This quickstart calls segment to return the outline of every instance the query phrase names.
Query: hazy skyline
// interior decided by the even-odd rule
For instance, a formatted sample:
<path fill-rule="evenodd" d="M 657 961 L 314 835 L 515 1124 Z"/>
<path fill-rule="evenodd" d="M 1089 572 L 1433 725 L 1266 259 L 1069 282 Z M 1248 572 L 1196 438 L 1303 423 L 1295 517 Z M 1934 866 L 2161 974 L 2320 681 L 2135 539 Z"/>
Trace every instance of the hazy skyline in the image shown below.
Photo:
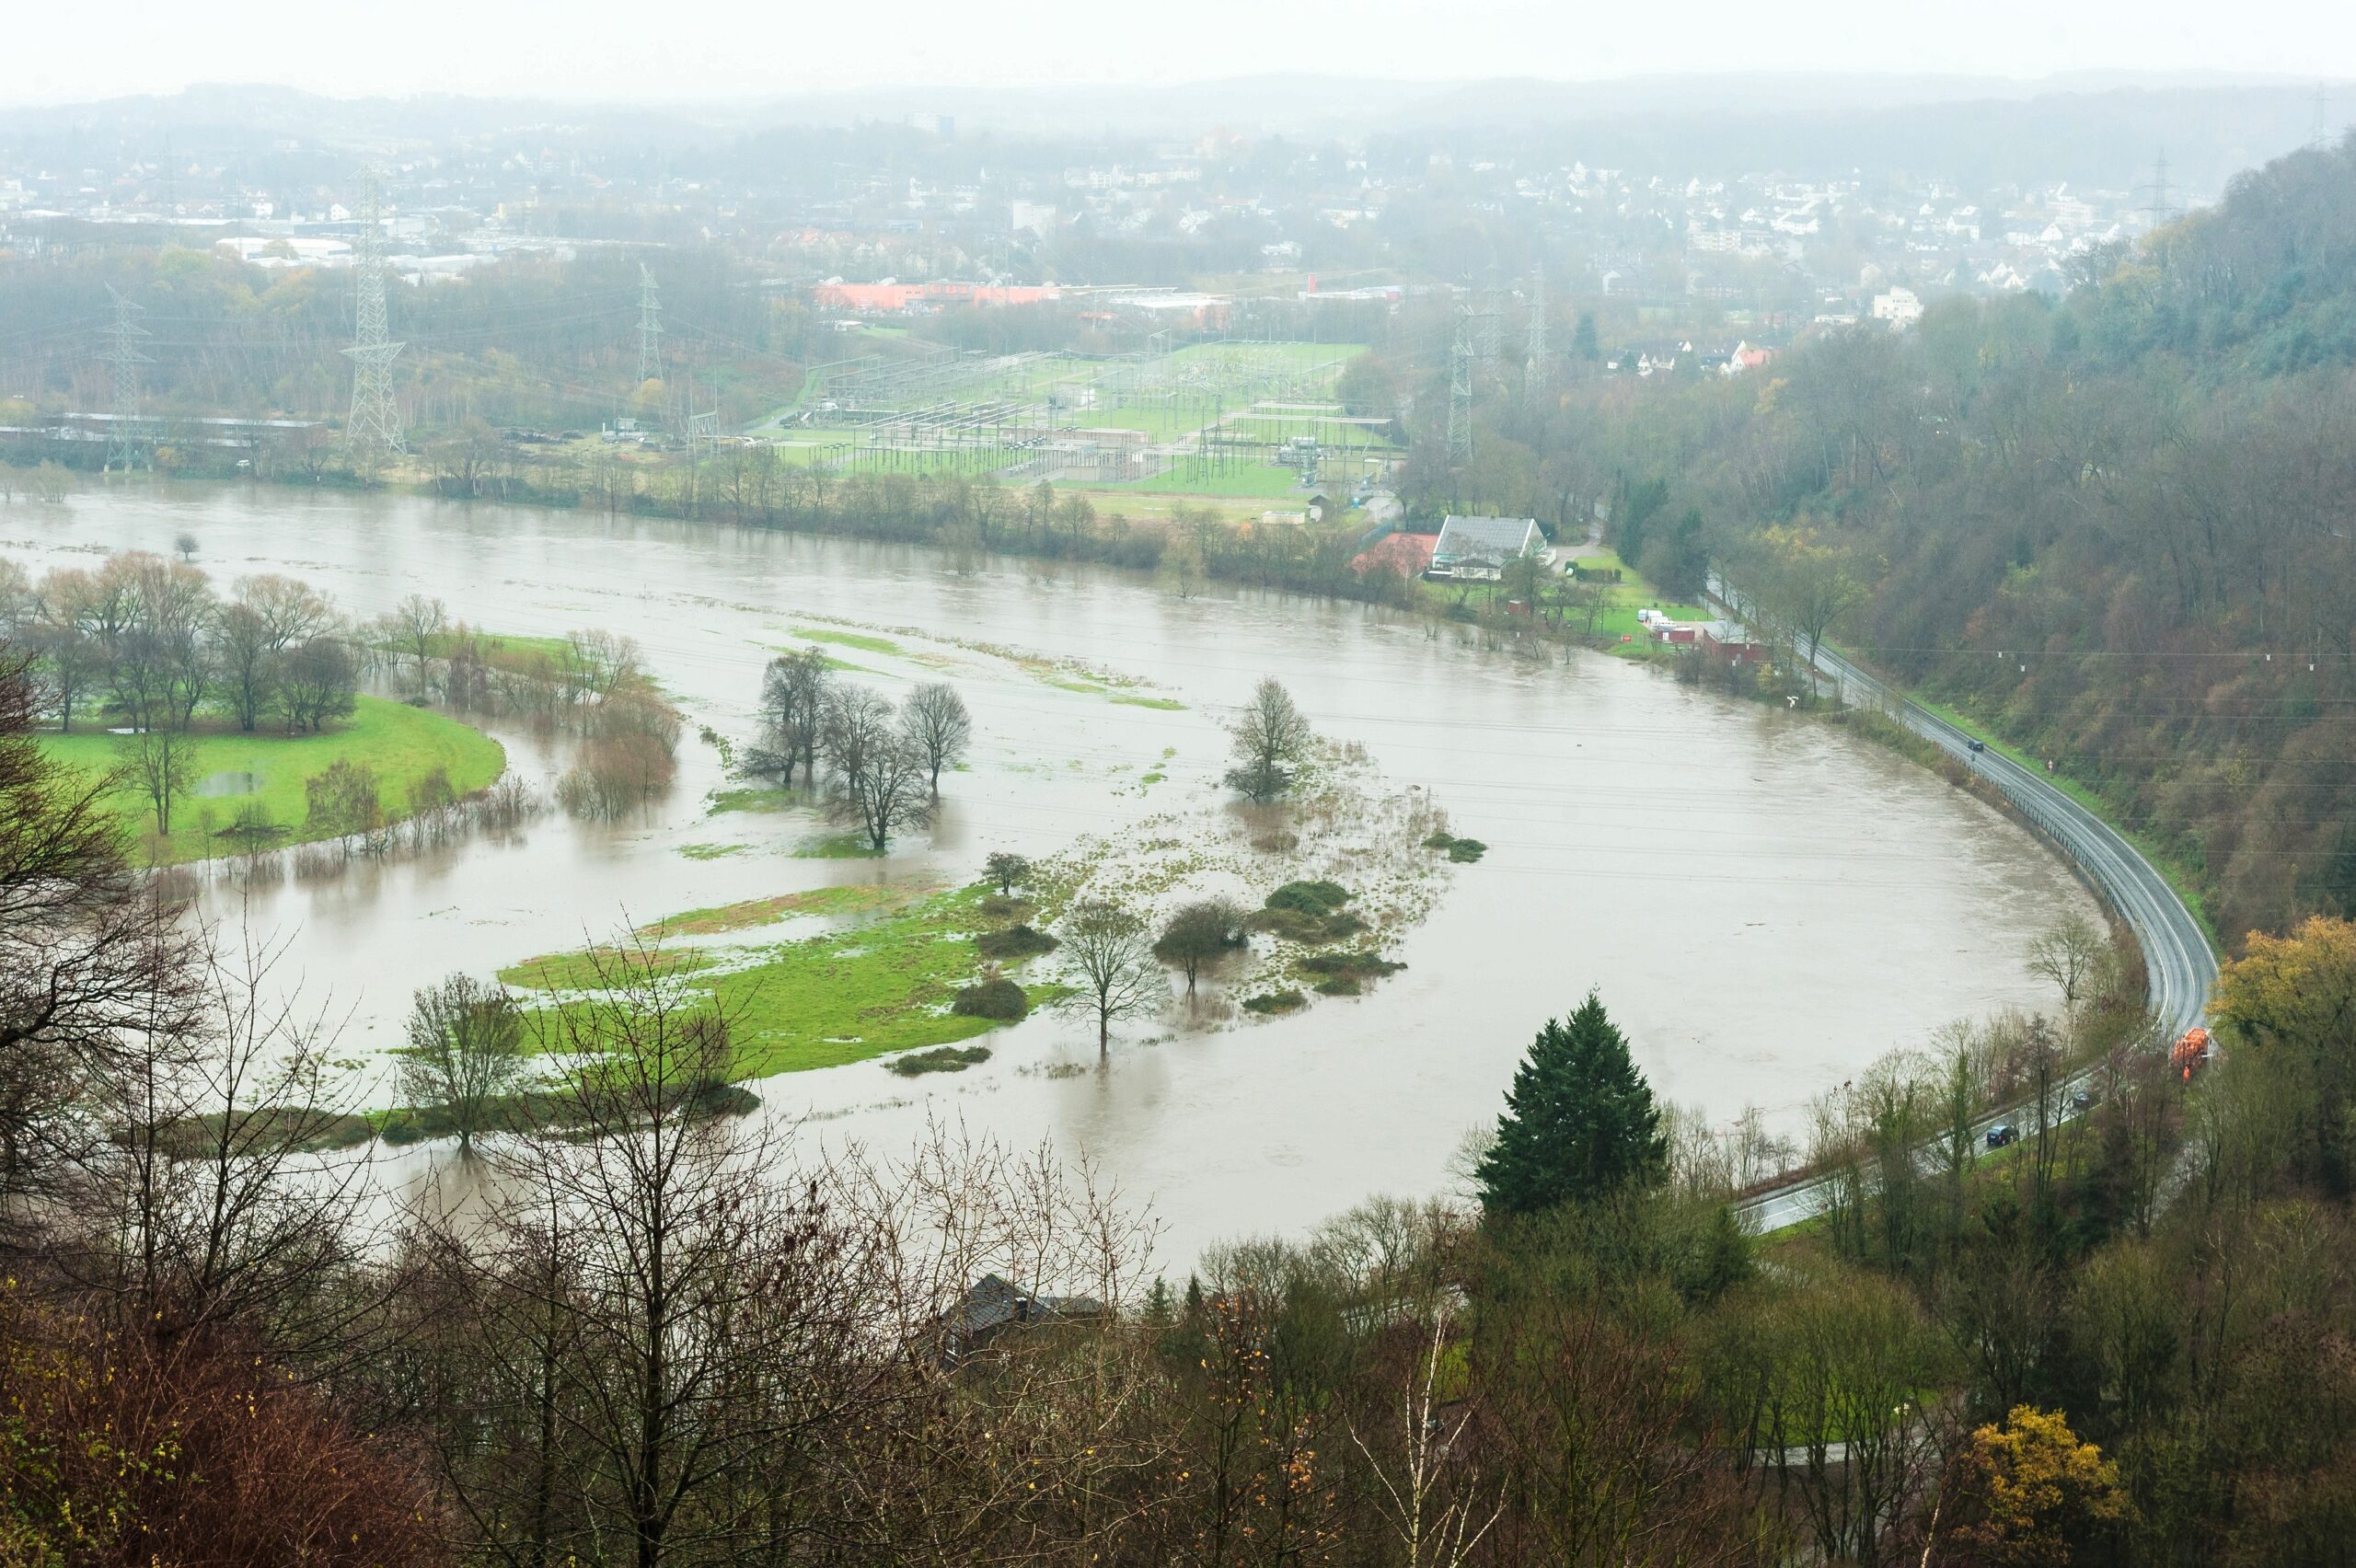
<path fill-rule="evenodd" d="M 2356 8 L 2258 0 L 2223 14 L 2209 4 L 2003 0 L 1928 15 L 1858 0 L 1791 0 L 1772 8 L 1707 0 L 1664 14 L 1639 7 L 1570 8 L 1524 0 L 1468 0 L 1441 8 L 1391 0 L 1299 0 L 1278 7 L 1214 0 L 1146 12 L 1073 0 L 987 8 L 919 0 L 890 10 L 695 0 L 656 8 L 609 1 L 422 0 L 374 14 L 273 0 L 220 0 L 211 7 L 130 0 L 109 9 L 103 37 L 93 33 L 90 14 L 60 6 L 25 7 L 13 25 L 12 70 L 0 79 L 0 104 L 56 103 L 175 91 L 196 83 L 269 83 L 340 96 L 441 92 L 583 99 L 696 99 L 884 86 L 1174 83 L 1285 73 L 1442 82 L 1511 75 L 1565 79 L 1743 72 L 1896 73 L 2035 77 L 2074 72 L 2218 72 L 2308 79 L 2356 77 Z"/>

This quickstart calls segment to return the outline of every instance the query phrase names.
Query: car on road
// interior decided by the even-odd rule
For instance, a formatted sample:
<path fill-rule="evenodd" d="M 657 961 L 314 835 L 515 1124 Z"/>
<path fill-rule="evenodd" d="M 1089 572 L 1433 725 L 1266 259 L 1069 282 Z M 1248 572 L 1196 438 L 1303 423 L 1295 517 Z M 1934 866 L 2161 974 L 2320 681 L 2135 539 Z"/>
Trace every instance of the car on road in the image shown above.
<path fill-rule="evenodd" d="M 2020 1135 L 2018 1127 L 2010 1124 L 2001 1124 L 1989 1129 L 1985 1136 L 1986 1147 L 1991 1149 L 2005 1147 L 2017 1143 Z"/>
<path fill-rule="evenodd" d="M 1967 739 L 1966 745 L 1969 752 L 1976 755 L 1984 753 L 1986 749 L 1986 742 L 1976 738 Z"/>

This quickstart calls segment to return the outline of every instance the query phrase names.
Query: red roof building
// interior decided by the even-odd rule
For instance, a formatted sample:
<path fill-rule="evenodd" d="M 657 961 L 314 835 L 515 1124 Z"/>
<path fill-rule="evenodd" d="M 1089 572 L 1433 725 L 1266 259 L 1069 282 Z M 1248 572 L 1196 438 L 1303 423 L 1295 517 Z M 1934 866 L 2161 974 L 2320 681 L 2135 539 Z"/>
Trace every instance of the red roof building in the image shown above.
<path fill-rule="evenodd" d="M 1437 534 L 1392 533 L 1353 559 L 1351 568 L 1361 576 L 1375 569 L 1386 570 L 1410 580 L 1419 577 L 1430 568 L 1438 540 Z"/>

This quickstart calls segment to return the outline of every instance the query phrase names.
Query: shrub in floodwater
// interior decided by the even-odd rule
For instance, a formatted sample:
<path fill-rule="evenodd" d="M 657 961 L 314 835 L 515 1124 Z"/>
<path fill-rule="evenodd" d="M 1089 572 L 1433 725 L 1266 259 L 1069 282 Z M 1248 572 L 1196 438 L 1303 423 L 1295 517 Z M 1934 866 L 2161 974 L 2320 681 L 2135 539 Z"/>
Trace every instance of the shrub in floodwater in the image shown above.
<path fill-rule="evenodd" d="M 1059 945 L 1057 940 L 1025 924 L 1017 924 L 1002 930 L 985 933 L 976 939 L 976 949 L 984 958 L 999 961 L 1021 960 L 1052 951 Z"/>
<path fill-rule="evenodd" d="M 1033 901 L 1018 896 L 1009 896 L 993 894 L 983 897 L 978 907 L 984 917 L 995 919 L 1014 919 L 1032 913 L 1034 908 Z"/>
<path fill-rule="evenodd" d="M 1487 846 L 1481 841 L 1470 838 L 1456 838 L 1449 847 L 1448 853 L 1449 860 L 1459 863 L 1472 863 L 1479 861 L 1485 853 Z"/>
<path fill-rule="evenodd" d="M 1354 951 L 1353 952 L 1311 954 L 1299 960 L 1299 968 L 1305 974 L 1326 976 L 1378 977 L 1398 972 L 1406 966 L 1403 962 L 1386 960 L 1374 952 Z"/>
<path fill-rule="evenodd" d="M 937 1072 L 956 1072 L 989 1060 L 991 1054 L 988 1048 L 980 1046 L 962 1047 L 945 1046 L 902 1055 L 886 1064 L 889 1069 L 897 1075 L 912 1077 Z"/>
<path fill-rule="evenodd" d="M 1354 997 L 1361 994 L 1362 987 L 1358 979 L 1352 975 L 1344 974 L 1334 976 L 1320 982 L 1313 987 L 1319 994 L 1333 997 Z"/>
<path fill-rule="evenodd" d="M 999 974 L 957 990 L 951 1008 L 953 1014 L 1005 1021 L 1021 1020 L 1029 1010 L 1028 998 L 1022 986 Z"/>
<path fill-rule="evenodd" d="M 1261 994 L 1245 999 L 1242 1004 L 1245 1010 L 1263 1015 L 1274 1015 L 1295 1010 L 1306 1005 L 1306 997 L 1297 989 L 1287 989 L 1281 991 Z"/>
<path fill-rule="evenodd" d="M 1330 881 L 1295 881 L 1282 885 L 1268 895 L 1265 902 L 1266 908 L 1325 917 L 1337 911 L 1354 896 L 1350 891 Z"/>
<path fill-rule="evenodd" d="M 593 737 L 582 745 L 579 762 L 560 778 L 556 790 L 560 804 L 575 816 L 609 820 L 624 816 L 669 787 L 676 772 L 675 753 L 658 733 L 626 729 Z"/>

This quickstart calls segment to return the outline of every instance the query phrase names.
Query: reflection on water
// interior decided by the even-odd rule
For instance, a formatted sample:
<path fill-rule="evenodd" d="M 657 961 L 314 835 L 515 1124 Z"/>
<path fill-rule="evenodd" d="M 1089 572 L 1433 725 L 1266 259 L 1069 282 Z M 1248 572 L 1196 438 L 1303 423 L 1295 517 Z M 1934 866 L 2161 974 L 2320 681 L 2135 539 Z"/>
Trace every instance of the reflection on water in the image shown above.
<path fill-rule="evenodd" d="M 970 879 L 991 848 L 1038 856 L 1174 806 L 1214 800 L 1228 759 L 1218 719 L 1265 673 L 1282 677 L 1324 734 L 1362 744 L 1393 781 L 1425 786 L 1488 857 L 1456 869 L 1436 912 L 1396 952 L 1410 967 L 1368 992 L 1264 1024 L 1213 1002 L 1117 1046 L 1101 1072 L 1090 1028 L 1046 1014 L 993 1036 L 994 1060 L 964 1074 L 904 1082 L 871 1062 L 761 1084 L 768 1114 L 812 1117 L 805 1138 L 904 1142 L 930 1115 L 1085 1150 L 1169 1221 L 1176 1267 L 1220 1236 L 1300 1228 L 1374 1191 L 1430 1192 L 1466 1128 L 1494 1116 L 1515 1063 L 1539 1024 L 1599 986 L 1661 1094 L 1724 1120 L 1753 1102 L 1792 1132 L 1808 1098 L 1955 1016 L 2053 1003 L 2021 970 L 2027 935 L 2089 899 L 2055 859 L 1990 809 L 1888 755 L 1807 720 L 1729 702 L 1602 656 L 1540 665 L 1480 651 L 1388 612 L 1246 591 L 1181 600 L 1114 571 L 1003 559 L 959 575 L 930 551 L 661 521 L 243 488 L 75 499 L 71 508 L 0 514 L 0 548 L 37 571 L 94 545 L 166 550 L 186 530 L 216 576 L 275 570 L 306 578 L 363 616 L 422 591 L 483 628 L 537 636 L 598 627 L 637 638 L 657 679 L 689 716 L 677 788 L 639 819 L 604 824 L 546 816 L 514 834 L 364 860 L 326 880 L 215 877 L 203 907 L 281 936 L 309 995 L 331 991 L 359 1048 L 393 1043 L 411 990 L 456 968 L 479 973 L 674 912 L 856 880 Z M 705 812 L 724 772 L 698 726 L 747 738 L 761 665 L 776 649 L 847 621 L 862 629 L 828 651 L 894 697 L 919 678 L 956 682 L 976 719 L 973 758 L 948 780 L 941 820 L 881 861 L 797 858 L 825 829 L 800 813 Z M 1184 710 L 1146 707 L 982 651 L 987 644 L 1140 676 Z M 544 790 L 563 759 L 527 732 L 494 726 L 516 767 Z M 393 1161 L 410 1179 L 445 1154 L 420 1147 Z"/>

